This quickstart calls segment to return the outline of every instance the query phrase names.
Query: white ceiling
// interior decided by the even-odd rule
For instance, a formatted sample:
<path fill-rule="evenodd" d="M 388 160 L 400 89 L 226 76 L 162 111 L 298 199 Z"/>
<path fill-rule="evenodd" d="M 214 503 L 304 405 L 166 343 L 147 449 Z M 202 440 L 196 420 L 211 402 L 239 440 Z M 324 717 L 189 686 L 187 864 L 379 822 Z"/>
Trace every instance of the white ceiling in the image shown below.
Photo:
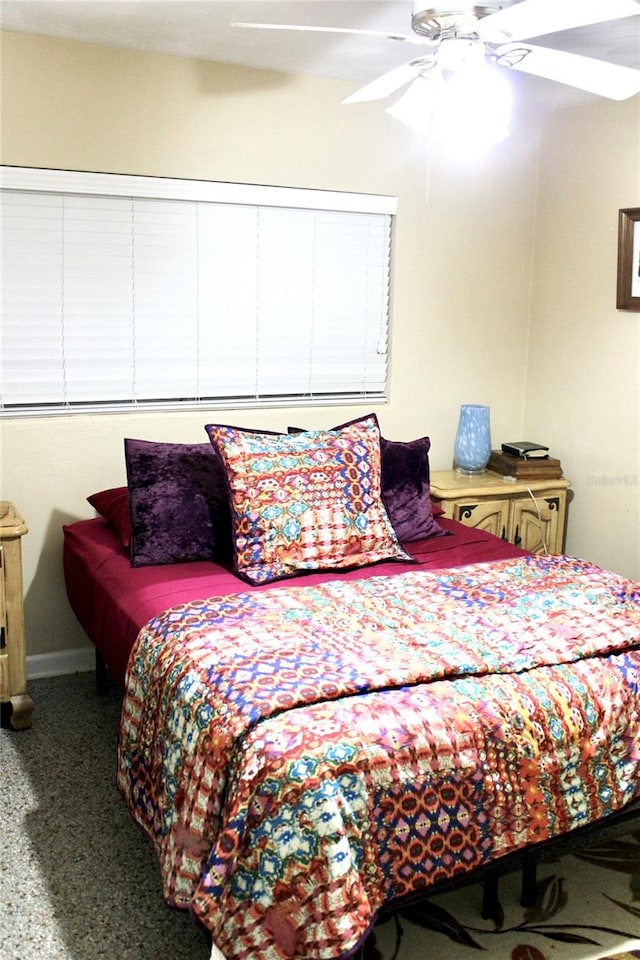
<path fill-rule="evenodd" d="M 396 33 L 410 33 L 411 0 L 350 0 L 205 0 L 1 0 L 0 25 L 2 29 L 78 40 L 293 73 L 305 73 L 353 82 L 354 88 L 415 56 L 415 48 L 386 38 L 240 29 L 230 26 L 233 21 L 265 22 L 346 27 Z M 538 43 L 640 69 L 640 15 L 545 36 Z M 528 77 L 525 82 L 538 83 L 568 99 L 586 96 L 567 87 Z"/>

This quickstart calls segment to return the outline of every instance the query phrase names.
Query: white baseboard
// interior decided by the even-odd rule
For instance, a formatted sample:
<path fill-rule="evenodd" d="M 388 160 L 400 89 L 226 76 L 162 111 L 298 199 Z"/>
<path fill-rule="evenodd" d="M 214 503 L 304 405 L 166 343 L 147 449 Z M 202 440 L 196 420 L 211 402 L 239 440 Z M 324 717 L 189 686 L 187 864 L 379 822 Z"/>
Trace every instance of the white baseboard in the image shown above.
<path fill-rule="evenodd" d="M 95 670 L 95 652 L 93 647 L 64 650 L 45 654 L 27 656 L 26 660 L 27 674 L 27 679 L 35 679 L 66 675 L 81 672 L 87 672 Z"/>

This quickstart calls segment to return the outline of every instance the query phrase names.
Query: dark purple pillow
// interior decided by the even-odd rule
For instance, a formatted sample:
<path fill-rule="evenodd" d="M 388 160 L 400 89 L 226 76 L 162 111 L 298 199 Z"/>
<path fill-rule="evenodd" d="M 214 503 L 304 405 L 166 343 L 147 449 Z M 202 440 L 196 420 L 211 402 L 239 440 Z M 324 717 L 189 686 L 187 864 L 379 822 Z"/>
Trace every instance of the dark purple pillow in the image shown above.
<path fill-rule="evenodd" d="M 220 464 L 209 443 L 188 444 L 162 443 L 128 438 L 124 440 L 131 525 L 131 562 L 134 567 L 223 558 L 230 556 L 230 525 L 228 503 L 224 477 Z"/>
<path fill-rule="evenodd" d="M 391 441 L 381 437 L 381 488 L 382 498 L 397 536 L 401 542 L 409 542 L 449 535 L 434 519 L 430 495 L 430 478 L 429 461 L 430 437 L 425 437 L 409 442 Z"/>

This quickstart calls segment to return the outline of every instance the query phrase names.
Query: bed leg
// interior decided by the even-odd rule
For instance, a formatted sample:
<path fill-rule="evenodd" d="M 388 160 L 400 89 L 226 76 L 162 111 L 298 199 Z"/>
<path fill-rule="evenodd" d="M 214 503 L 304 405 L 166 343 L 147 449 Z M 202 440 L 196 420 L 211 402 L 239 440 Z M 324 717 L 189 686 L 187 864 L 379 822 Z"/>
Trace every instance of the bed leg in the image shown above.
<path fill-rule="evenodd" d="M 498 888 L 499 880 L 497 868 L 490 868 L 485 871 L 483 879 L 483 888 L 481 914 L 482 918 L 486 920 L 496 919 L 498 915 Z"/>
<path fill-rule="evenodd" d="M 98 696 L 105 696 L 107 693 L 107 668 L 105 663 L 98 651 L 96 649 L 95 654 L 95 669 L 96 691 Z"/>
<path fill-rule="evenodd" d="M 537 863 L 538 857 L 537 852 L 531 849 L 525 849 L 522 870 L 521 897 L 521 905 L 524 907 L 533 906 L 536 901 L 537 869 Z"/>

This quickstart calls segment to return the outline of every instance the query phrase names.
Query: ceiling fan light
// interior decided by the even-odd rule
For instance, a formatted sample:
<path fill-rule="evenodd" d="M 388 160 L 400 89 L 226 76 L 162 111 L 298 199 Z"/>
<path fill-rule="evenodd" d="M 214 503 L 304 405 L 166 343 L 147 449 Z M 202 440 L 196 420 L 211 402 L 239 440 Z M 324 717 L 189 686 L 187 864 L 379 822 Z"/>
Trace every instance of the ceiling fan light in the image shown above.
<path fill-rule="evenodd" d="M 484 62 L 485 52 L 484 44 L 476 39 L 459 36 L 442 40 L 438 46 L 437 55 L 437 64 L 442 72 L 457 72 L 464 69 L 474 70 L 480 68 Z"/>
<path fill-rule="evenodd" d="M 434 109 L 433 124 L 433 134 L 435 139 L 448 146 L 467 146 L 479 150 L 504 140 L 509 134 L 509 125 L 511 110 L 511 90 L 506 77 L 490 65 L 483 64 L 482 68 L 476 71 L 460 71 L 441 85 Z"/>
<path fill-rule="evenodd" d="M 508 137 L 511 106 L 511 90 L 506 77 L 499 71 L 484 63 L 477 71 L 461 71 L 445 80 L 439 70 L 425 78 L 420 76 L 413 81 L 398 100 L 385 110 L 388 114 L 419 134 L 437 141 L 450 151 L 476 154 Z"/>

